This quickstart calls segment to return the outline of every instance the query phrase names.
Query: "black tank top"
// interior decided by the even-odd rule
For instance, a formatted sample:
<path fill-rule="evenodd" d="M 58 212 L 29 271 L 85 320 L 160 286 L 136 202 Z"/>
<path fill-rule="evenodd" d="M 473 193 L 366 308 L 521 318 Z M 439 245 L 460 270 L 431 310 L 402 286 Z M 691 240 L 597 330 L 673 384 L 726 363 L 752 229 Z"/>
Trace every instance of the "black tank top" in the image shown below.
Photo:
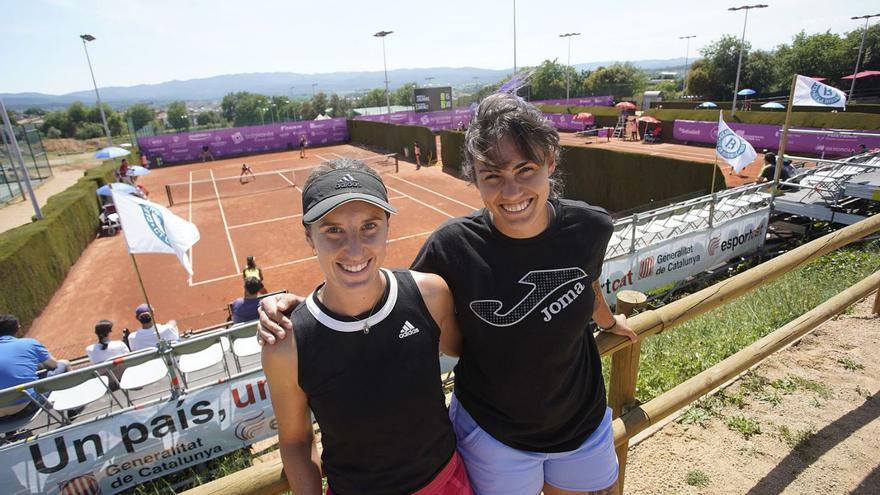
<path fill-rule="evenodd" d="M 322 461 L 331 489 L 336 495 L 359 494 L 407 494 L 416 491 L 431 481 L 451 458 L 455 448 L 455 438 L 446 410 L 439 365 L 439 329 L 430 314 L 411 274 L 405 270 L 382 270 L 387 280 L 385 295 L 374 315 L 354 318 L 335 315 L 320 303 L 313 292 L 291 315 L 297 347 L 299 383 L 321 428 L 323 448 Z M 368 317 L 369 333 L 364 332 L 363 318 Z"/>

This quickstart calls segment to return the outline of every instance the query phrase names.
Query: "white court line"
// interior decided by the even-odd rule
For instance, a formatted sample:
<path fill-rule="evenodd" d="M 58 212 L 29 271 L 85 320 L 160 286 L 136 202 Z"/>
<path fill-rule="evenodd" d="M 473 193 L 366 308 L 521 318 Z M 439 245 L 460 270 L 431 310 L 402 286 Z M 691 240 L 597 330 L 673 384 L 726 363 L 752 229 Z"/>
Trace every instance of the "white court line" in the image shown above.
<path fill-rule="evenodd" d="M 192 169 L 189 172 L 189 223 L 193 223 L 192 218 Z M 193 265 L 192 263 L 193 251 L 195 251 L 195 244 L 189 247 L 189 265 L 191 269 Z M 186 280 L 190 287 L 192 287 L 192 275 Z"/>
<path fill-rule="evenodd" d="M 336 153 L 332 153 L 332 151 L 330 154 L 342 159 L 349 158 L 344 156 L 343 156 Z"/>
<path fill-rule="evenodd" d="M 237 256 L 231 237 L 228 225 L 222 205 L 216 183 L 214 179 L 213 169 L 209 169 L 213 186 L 215 191 L 215 195 L 220 210 L 221 216 L 224 226 L 224 228 L 230 248 L 237 275 L 241 270 L 237 260 Z"/>
<path fill-rule="evenodd" d="M 322 160 L 323 161 L 330 161 L 330 160 L 323 156 L 318 154 L 313 155 L 315 156 Z"/>
<path fill-rule="evenodd" d="M 455 218 L 455 216 L 448 213 L 433 206 L 423 202 L 398 190 L 386 185 L 388 189 L 404 196 L 405 197 L 410 199 L 424 206 L 434 210 L 450 218 Z"/>
<path fill-rule="evenodd" d="M 277 217 L 269 219 L 242 224 L 230 226 L 229 227 L 230 230 L 238 228 L 241 228 L 260 224 L 267 223 L 289 219 L 294 218 L 301 217 L 303 214 L 295 214 L 289 216 Z"/>
<path fill-rule="evenodd" d="M 308 261 L 317 259 L 316 255 L 309 257 L 273 265 L 262 267 L 266 270 L 302 263 Z M 239 273 L 216 278 L 193 283 L 192 286 L 202 285 L 219 281 L 240 277 Z M 393 239 L 388 239 L 388 243 L 396 242 L 418 237 L 430 235 L 434 231 L 428 231 L 409 235 Z"/>
<path fill-rule="evenodd" d="M 475 210 L 482 207 L 476 207 L 442 194 L 437 192 L 433 190 L 399 177 L 393 174 L 388 174 L 388 176 L 416 187 L 461 205 Z"/>
<path fill-rule="evenodd" d="M 287 182 L 301 193 L 302 193 L 302 189 L 299 188 L 295 183 L 291 181 L 286 177 L 279 171 L 275 172 L 279 175 Z"/>

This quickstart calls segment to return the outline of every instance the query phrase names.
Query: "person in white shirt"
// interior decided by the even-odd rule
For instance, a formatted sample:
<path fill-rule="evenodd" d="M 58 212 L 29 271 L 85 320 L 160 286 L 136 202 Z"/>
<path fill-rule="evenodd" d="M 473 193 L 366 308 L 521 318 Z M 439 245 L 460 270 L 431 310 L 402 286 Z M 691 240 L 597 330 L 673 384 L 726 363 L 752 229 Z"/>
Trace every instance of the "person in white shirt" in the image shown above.
<path fill-rule="evenodd" d="M 132 352 L 150 347 L 154 347 L 158 344 L 157 331 L 160 339 L 175 342 L 180 340 L 176 322 L 177 321 L 171 320 L 165 324 L 159 324 L 154 322 L 149 306 L 146 304 L 141 304 L 136 308 L 135 313 L 137 320 L 142 324 L 141 328 L 130 335 L 128 342 Z"/>
<path fill-rule="evenodd" d="M 129 352 L 128 348 L 124 342 L 117 340 L 110 340 L 110 333 L 112 332 L 113 324 L 110 320 L 101 320 L 95 324 L 95 333 L 98 339 L 98 343 L 87 346 L 86 352 L 89 359 L 92 364 L 98 364 L 113 358 Z"/>

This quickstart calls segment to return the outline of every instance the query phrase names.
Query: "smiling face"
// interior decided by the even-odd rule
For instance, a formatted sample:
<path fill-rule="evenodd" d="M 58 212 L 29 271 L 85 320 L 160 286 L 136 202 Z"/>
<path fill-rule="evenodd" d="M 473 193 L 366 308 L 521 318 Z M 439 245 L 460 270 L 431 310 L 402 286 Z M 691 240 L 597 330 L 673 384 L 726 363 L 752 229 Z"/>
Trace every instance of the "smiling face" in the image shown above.
<path fill-rule="evenodd" d="M 380 208 L 364 201 L 351 201 L 333 209 L 306 229 L 306 237 L 309 244 L 315 249 L 319 263 L 326 281 L 325 293 L 343 291 L 376 289 L 382 291 L 383 284 L 379 269 L 386 255 L 386 245 L 389 225 L 387 213 Z"/>
<path fill-rule="evenodd" d="M 493 163 L 479 162 L 475 163 L 475 177 L 477 186 L 484 204 L 490 213 L 494 225 L 501 233 L 513 238 L 528 238 L 536 236 L 545 230 L 550 222 L 547 203 L 550 193 L 550 176 L 555 169 L 555 164 L 552 160 L 548 165 L 536 163 L 527 158 L 511 139 L 502 137 L 491 154 Z"/>

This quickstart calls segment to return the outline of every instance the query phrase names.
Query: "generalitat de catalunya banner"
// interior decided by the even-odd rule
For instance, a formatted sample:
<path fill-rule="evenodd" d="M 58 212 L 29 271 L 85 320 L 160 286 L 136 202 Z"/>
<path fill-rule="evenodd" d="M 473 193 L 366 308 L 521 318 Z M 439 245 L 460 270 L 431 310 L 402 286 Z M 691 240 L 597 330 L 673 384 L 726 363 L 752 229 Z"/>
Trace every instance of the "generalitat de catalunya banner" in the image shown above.
<path fill-rule="evenodd" d="M 215 159 L 274 151 L 298 149 L 301 138 L 305 137 L 309 147 L 347 142 L 349 138 L 346 118 L 336 118 L 323 120 L 287 122 L 255 126 L 218 129 L 151 136 L 138 137 L 138 146 L 153 163 L 157 157 L 167 164 L 200 160 L 205 146 Z"/>
<path fill-rule="evenodd" d="M 672 283 L 682 281 L 730 259 L 750 253 L 764 245 L 770 211 L 768 206 L 745 216 L 730 220 L 711 229 L 705 229 L 667 240 L 629 254 L 604 261 L 600 282 L 606 301 L 610 304 L 616 301 L 616 294 L 621 290 L 635 290 L 643 292 Z"/>
<path fill-rule="evenodd" d="M 216 458 L 277 434 L 277 427 L 264 374 L 259 371 L 228 382 L 201 389 L 173 401 L 159 403 L 51 431 L 34 439 L 0 448 L 3 467 L 0 471 L 0 486 L 4 494 L 112 495 L 154 478 L 160 477 Z"/>

